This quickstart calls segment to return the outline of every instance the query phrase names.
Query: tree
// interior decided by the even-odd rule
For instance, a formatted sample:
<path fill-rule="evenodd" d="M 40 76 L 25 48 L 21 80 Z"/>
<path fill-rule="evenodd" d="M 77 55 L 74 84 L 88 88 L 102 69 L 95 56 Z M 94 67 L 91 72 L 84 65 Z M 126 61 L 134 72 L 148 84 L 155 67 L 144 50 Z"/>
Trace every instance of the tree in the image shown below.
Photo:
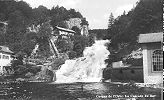
<path fill-rule="evenodd" d="M 32 52 L 35 47 L 36 44 L 39 44 L 39 52 L 41 56 L 42 56 L 48 57 L 50 54 L 49 40 L 48 42 L 49 37 L 51 37 L 52 29 L 50 24 L 48 23 L 50 22 L 45 22 L 47 23 L 43 23 L 39 29 L 39 31 L 37 33 L 33 32 L 29 32 L 27 31 L 24 35 L 22 40 L 20 43 L 16 43 L 14 46 L 15 47 L 21 48 L 21 52 L 22 51 L 28 55 L 26 56 L 30 56 Z M 15 49 L 16 51 L 20 51 L 16 49 L 18 48 L 12 48 Z"/>
<path fill-rule="evenodd" d="M 22 45 L 22 48 L 21 48 L 24 53 L 26 53 L 27 56 L 30 56 L 32 52 L 32 51 L 34 48 L 36 43 L 34 41 L 26 40 L 28 41 L 23 41 L 21 45 Z"/>
<path fill-rule="evenodd" d="M 5 19 L 5 14 L 1 13 L 0 14 L 0 21 L 4 21 Z"/>
<path fill-rule="evenodd" d="M 102 39 L 106 39 L 107 37 L 107 33 L 108 33 L 107 29 L 92 29 L 94 30 L 89 30 L 89 34 L 93 34 L 94 36 L 95 37 L 97 38 L 95 39 L 101 40 Z"/>
<path fill-rule="evenodd" d="M 46 22 L 44 23 L 43 23 L 39 29 L 39 32 L 37 34 L 37 42 L 39 45 L 40 55 L 42 55 L 42 57 L 49 57 L 51 55 L 49 43 L 49 39 L 51 36 L 52 30 L 52 26 L 51 28 L 50 22 Z"/>
<path fill-rule="evenodd" d="M 140 34 L 149 33 L 162 32 L 162 16 L 162 0 L 140 0 L 135 8 L 128 12 L 127 14 L 123 13 L 124 14 L 115 19 L 114 24 L 111 23 L 109 24 L 110 28 L 108 26 L 108 34 L 104 37 L 107 37 L 107 39 L 111 39 L 111 43 L 109 47 L 113 48 L 109 50 L 115 51 L 110 53 L 113 54 L 120 58 L 125 56 L 129 53 L 134 50 L 136 50 L 141 47 L 140 46 L 137 41 L 139 33 Z M 112 58 L 110 63 L 112 62 L 114 58 Z M 113 53 L 118 52 L 115 54 Z"/>
<path fill-rule="evenodd" d="M 110 29 L 114 23 L 114 17 L 112 12 L 109 17 L 108 24 L 108 29 Z"/>
<path fill-rule="evenodd" d="M 88 37 L 88 46 L 92 46 L 95 42 L 96 35 L 94 33 L 90 33 Z"/>
<path fill-rule="evenodd" d="M 113 20 L 115 20 L 113 14 L 111 13 L 109 17 L 108 24 L 108 30 L 107 28 L 108 33 L 107 36 L 103 37 L 106 39 L 111 39 L 115 34 L 113 32 L 114 28 L 115 29 L 113 25 L 115 21 Z"/>
<path fill-rule="evenodd" d="M 66 38 L 68 39 L 62 39 L 58 40 L 56 44 L 58 49 L 60 53 L 65 53 L 69 51 L 72 51 L 73 49 L 73 43 L 70 38 Z"/>
<path fill-rule="evenodd" d="M 73 44 L 74 42 L 73 51 L 77 52 L 76 53 L 77 57 L 81 57 L 83 54 L 83 52 L 86 46 L 88 46 L 88 38 L 84 36 L 79 35 L 75 35 L 74 37 Z"/>
<path fill-rule="evenodd" d="M 2 0 L 4 1 L 0 1 L 0 20 L 2 21 L 6 21 L 8 24 L 7 29 L 4 35 L 3 34 L 6 43 L 5 44 L 5 45 L 12 46 L 21 44 L 21 42 L 23 39 L 23 37 L 26 31 L 27 26 L 29 25 L 31 21 L 30 21 L 31 19 L 32 9 L 26 2 L 22 1 L 17 2 L 14 0 L 6 0 L 8 1 Z M 17 51 L 21 50 L 21 46 L 18 46 L 18 47 L 16 50 L 15 47 L 11 47 L 13 48 Z"/>
<path fill-rule="evenodd" d="M 87 18 L 82 18 L 82 21 L 81 26 L 85 25 L 89 25 L 87 20 L 85 19 Z"/>
<path fill-rule="evenodd" d="M 49 19 L 50 13 L 50 12 L 47 8 L 43 6 L 39 6 L 38 8 L 33 9 L 33 18 L 34 22 L 32 22 L 36 24 L 37 26 L 38 24 L 41 25 L 41 24 L 46 22 L 49 21 L 50 17 Z"/>
<path fill-rule="evenodd" d="M 2 34 L 0 31 L 0 45 L 5 45 L 5 34 Z"/>
<path fill-rule="evenodd" d="M 52 8 L 50 10 L 43 6 L 40 6 L 37 8 L 32 9 L 27 3 L 23 1 L 11 0 L 0 0 L 0 21 L 6 22 L 7 20 L 8 24 L 6 34 L 1 34 L 3 33 L 0 29 L 0 44 L 2 45 L 6 45 L 10 46 L 12 50 L 16 53 L 20 51 L 26 52 L 26 53 L 30 54 L 36 43 L 39 43 L 39 48 L 41 52 L 40 54 L 42 54 L 48 56 L 49 54 L 49 45 L 48 38 L 51 36 L 52 28 L 51 26 L 55 27 L 56 25 L 61 26 L 66 28 L 67 27 L 64 22 L 64 21 L 69 19 L 70 18 L 81 18 L 83 17 L 80 12 L 79 12 L 74 9 L 67 10 L 66 8 L 57 6 Z M 40 25 L 41 26 L 38 33 L 29 33 L 29 31 L 27 30 L 31 25 L 38 26 Z M 67 47 L 67 43 L 68 41 L 63 40 L 61 44 L 65 43 L 64 44 L 66 48 L 70 48 L 69 44 L 69 42 Z M 68 50 L 64 48 L 64 52 Z"/>
<path fill-rule="evenodd" d="M 124 9 L 123 15 L 126 15 L 126 11 Z"/>
<path fill-rule="evenodd" d="M 81 31 L 77 26 L 73 26 L 72 29 L 72 30 L 76 32 L 75 35 L 81 35 Z"/>
<path fill-rule="evenodd" d="M 78 12 L 74 10 L 76 9 L 70 9 L 69 11 L 68 9 L 68 14 L 70 15 L 67 15 L 71 18 L 82 18 L 83 16 Z"/>

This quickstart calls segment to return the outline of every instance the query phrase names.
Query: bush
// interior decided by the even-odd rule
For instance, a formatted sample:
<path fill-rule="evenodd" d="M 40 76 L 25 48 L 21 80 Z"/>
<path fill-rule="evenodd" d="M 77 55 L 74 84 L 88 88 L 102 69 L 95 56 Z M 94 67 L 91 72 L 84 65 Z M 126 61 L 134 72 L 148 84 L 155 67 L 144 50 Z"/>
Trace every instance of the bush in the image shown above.
<path fill-rule="evenodd" d="M 131 65 L 134 66 L 143 66 L 143 58 L 136 59 L 132 58 L 128 59 L 126 59 L 126 63 Z"/>
<path fill-rule="evenodd" d="M 0 76 L 0 82 L 6 81 L 5 80 L 3 76 Z"/>
<path fill-rule="evenodd" d="M 77 58 L 76 57 L 77 55 L 75 51 L 71 51 L 69 52 L 68 53 L 69 59 Z"/>

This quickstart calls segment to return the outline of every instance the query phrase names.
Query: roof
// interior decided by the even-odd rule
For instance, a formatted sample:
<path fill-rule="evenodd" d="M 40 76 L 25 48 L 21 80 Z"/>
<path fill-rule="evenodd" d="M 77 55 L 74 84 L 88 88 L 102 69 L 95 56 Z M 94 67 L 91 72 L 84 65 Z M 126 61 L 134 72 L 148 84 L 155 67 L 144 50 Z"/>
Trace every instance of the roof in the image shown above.
<path fill-rule="evenodd" d="M 0 21 L 0 24 L 7 25 L 9 24 L 6 22 L 5 22 Z"/>
<path fill-rule="evenodd" d="M 72 33 L 77 33 L 75 31 L 68 29 L 56 26 L 55 28 L 59 30 L 60 30 Z"/>
<path fill-rule="evenodd" d="M 11 50 L 10 51 L 8 47 L 4 46 L 0 46 L 0 52 L 3 52 L 13 54 L 13 52 Z"/>
<path fill-rule="evenodd" d="M 160 33 L 155 33 L 141 34 L 139 36 L 139 43 L 148 43 L 161 42 L 163 41 L 163 32 L 158 32 Z"/>

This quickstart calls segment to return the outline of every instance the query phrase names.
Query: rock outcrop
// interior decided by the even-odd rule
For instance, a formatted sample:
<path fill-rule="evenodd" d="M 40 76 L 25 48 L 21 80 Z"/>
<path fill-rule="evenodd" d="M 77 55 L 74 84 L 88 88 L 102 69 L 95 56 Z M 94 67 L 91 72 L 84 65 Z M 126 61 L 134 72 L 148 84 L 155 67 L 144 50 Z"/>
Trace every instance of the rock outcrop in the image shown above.
<path fill-rule="evenodd" d="M 72 29 L 73 26 L 77 26 L 80 30 L 82 28 L 81 25 L 82 21 L 81 18 L 72 18 L 67 21 L 65 21 L 66 25 L 69 29 Z"/>
<path fill-rule="evenodd" d="M 82 25 L 82 22 L 83 18 L 73 18 L 69 19 L 69 20 L 64 22 L 69 30 L 70 29 L 71 29 L 75 26 L 81 30 L 81 35 L 83 35 L 88 36 L 88 32 L 89 28 L 88 29 L 88 24 L 86 25 Z"/>

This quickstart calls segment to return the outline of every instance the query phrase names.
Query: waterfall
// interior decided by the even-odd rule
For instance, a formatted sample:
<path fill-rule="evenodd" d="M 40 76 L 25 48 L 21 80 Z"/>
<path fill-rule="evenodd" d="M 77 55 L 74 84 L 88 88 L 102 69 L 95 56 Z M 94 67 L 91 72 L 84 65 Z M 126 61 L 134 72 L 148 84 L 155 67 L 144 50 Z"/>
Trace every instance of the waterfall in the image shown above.
<path fill-rule="evenodd" d="M 30 56 L 31 58 L 35 58 L 35 56 L 37 52 L 38 48 L 39 50 L 39 46 L 38 42 L 35 46 L 35 47 L 32 52 Z"/>
<path fill-rule="evenodd" d="M 105 61 L 108 57 L 109 53 L 110 54 L 105 45 L 105 44 L 109 42 L 108 40 L 100 40 L 98 41 L 97 41 L 90 47 L 85 48 L 84 52 L 83 53 L 84 56 L 76 59 L 74 60 L 66 60 L 65 64 L 62 65 L 60 69 L 56 71 L 56 82 L 59 83 L 79 82 L 99 82 L 102 78 L 102 74 L 103 68 L 107 67 L 106 66 Z"/>

